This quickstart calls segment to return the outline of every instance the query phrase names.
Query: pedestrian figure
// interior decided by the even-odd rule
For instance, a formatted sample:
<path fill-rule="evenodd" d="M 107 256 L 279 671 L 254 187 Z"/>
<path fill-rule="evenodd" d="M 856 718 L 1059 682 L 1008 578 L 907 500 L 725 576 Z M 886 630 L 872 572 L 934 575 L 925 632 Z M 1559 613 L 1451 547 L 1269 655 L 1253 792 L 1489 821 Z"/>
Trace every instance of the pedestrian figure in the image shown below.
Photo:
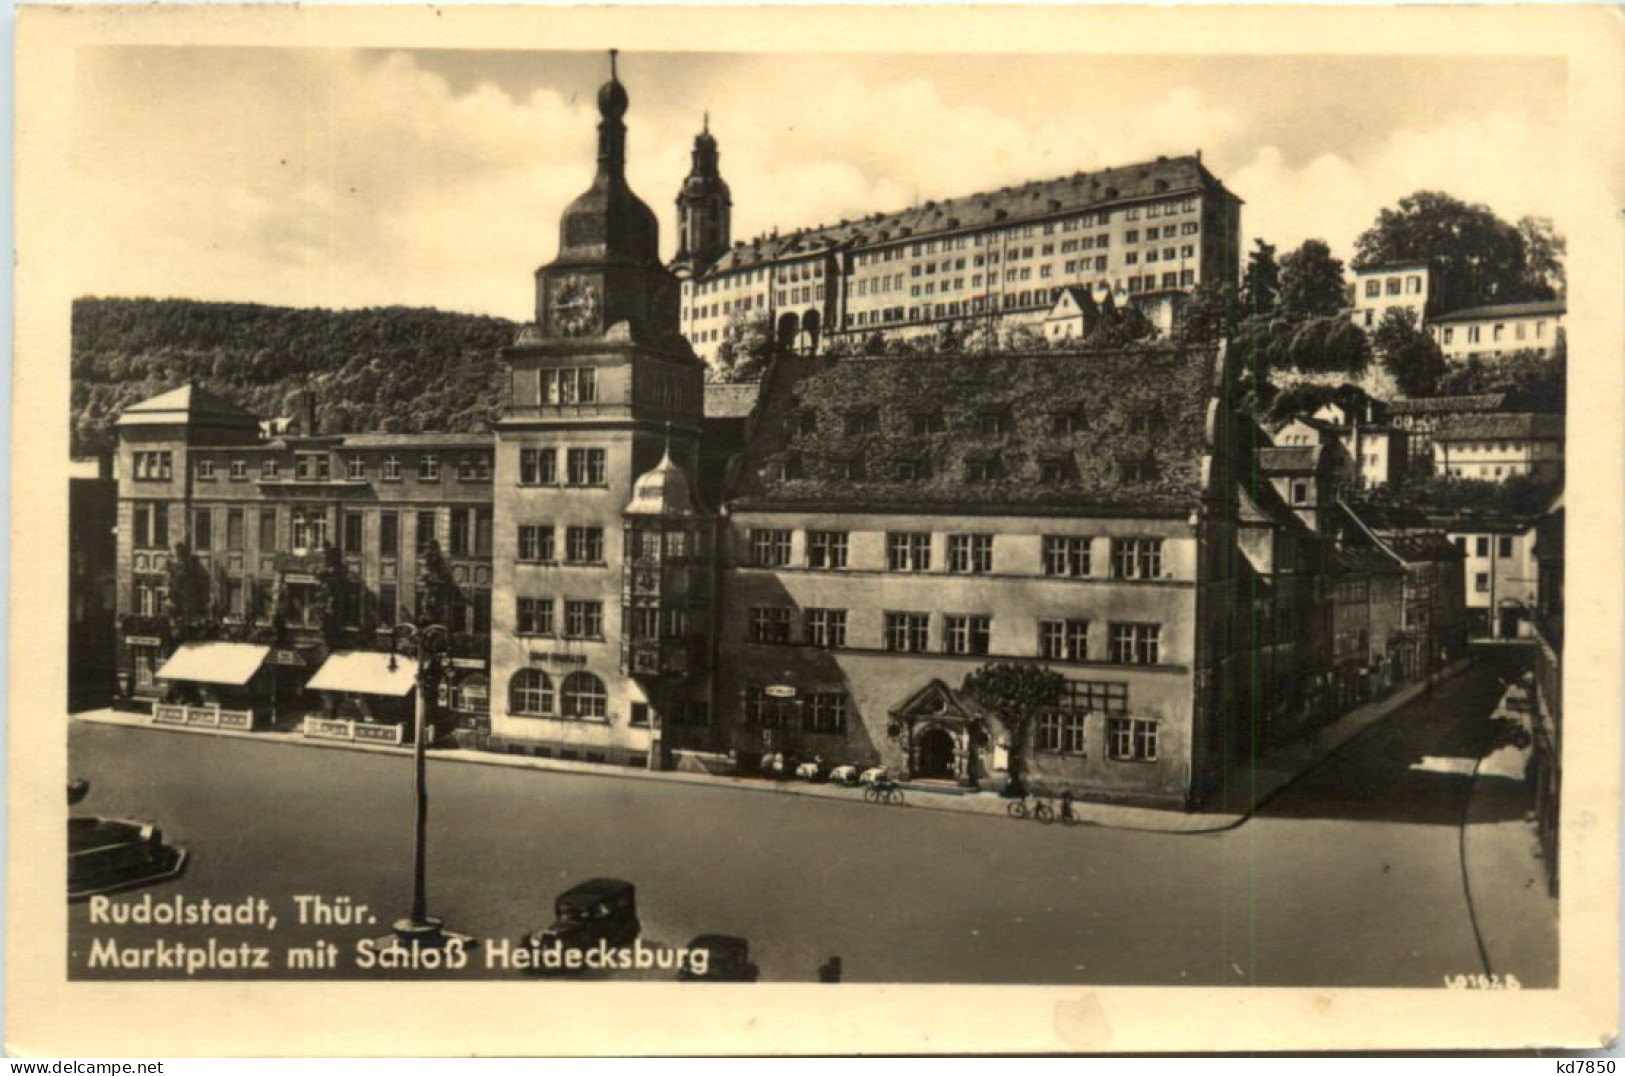
<path fill-rule="evenodd" d="M 837 983 L 841 982 L 842 966 L 841 958 L 837 956 L 831 956 L 818 970 L 818 982 L 823 983 Z"/>
<path fill-rule="evenodd" d="M 1060 817 L 1063 819 L 1073 819 L 1073 794 L 1071 788 L 1067 788 L 1062 791 L 1059 798 L 1060 806 Z"/>

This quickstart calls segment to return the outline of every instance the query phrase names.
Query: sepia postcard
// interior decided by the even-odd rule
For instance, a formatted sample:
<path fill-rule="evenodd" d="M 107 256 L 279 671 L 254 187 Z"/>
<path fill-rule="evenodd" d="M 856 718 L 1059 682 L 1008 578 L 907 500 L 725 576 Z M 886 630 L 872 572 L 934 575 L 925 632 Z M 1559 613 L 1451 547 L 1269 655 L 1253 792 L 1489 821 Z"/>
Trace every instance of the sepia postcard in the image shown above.
<path fill-rule="evenodd" d="M 24 8 L 18 20 L 6 1047 L 17 1055 L 828 1054 L 1597 1048 L 1617 1036 L 1622 338 L 1625 40 L 1617 10 L 1571 8 L 217 7 Z"/>

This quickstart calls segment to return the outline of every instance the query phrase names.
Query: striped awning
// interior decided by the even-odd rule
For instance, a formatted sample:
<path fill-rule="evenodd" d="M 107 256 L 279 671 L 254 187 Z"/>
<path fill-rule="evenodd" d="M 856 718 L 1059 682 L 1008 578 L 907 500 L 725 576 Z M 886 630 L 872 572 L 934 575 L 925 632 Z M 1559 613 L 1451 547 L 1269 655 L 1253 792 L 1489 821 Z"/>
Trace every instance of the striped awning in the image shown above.
<path fill-rule="evenodd" d="M 307 689 L 403 698 L 413 690 L 417 673 L 417 661 L 400 655 L 394 658 L 395 669 L 390 670 L 391 654 L 371 651 L 341 651 L 331 654 L 307 684 Z"/>
<path fill-rule="evenodd" d="M 180 680 L 230 686 L 244 686 L 259 669 L 270 652 L 269 646 L 233 642 L 198 642 L 182 644 L 157 672 L 157 679 Z"/>

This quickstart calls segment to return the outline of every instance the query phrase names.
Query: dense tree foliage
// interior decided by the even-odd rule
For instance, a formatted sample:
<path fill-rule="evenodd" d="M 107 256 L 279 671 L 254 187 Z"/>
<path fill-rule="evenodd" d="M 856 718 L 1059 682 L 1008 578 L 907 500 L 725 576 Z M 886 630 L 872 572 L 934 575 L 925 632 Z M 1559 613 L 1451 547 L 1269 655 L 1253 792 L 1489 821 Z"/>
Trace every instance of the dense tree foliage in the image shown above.
<path fill-rule="evenodd" d="M 962 692 L 996 715 L 1010 735 L 1009 774 L 1012 781 L 1021 781 L 1025 769 L 1027 744 L 1032 726 L 1041 712 L 1059 705 L 1064 692 L 1067 679 L 1059 673 L 1043 666 L 1012 663 L 990 663 L 968 674 L 963 681 Z"/>
<path fill-rule="evenodd" d="M 1438 392 L 1443 395 L 1467 395 L 1502 392 L 1509 394 L 1509 406 L 1541 412 L 1554 413 L 1566 411 L 1566 336 L 1561 328 L 1551 355 L 1531 350 L 1517 351 L 1498 359 L 1473 356 L 1454 366 L 1439 382 Z"/>
<path fill-rule="evenodd" d="M 1274 313 L 1280 300 L 1281 281 L 1275 246 L 1256 238 L 1254 249 L 1249 253 L 1243 279 L 1240 301 L 1246 314 L 1251 316 L 1268 315 Z"/>
<path fill-rule="evenodd" d="M 499 413 L 505 377 L 496 351 L 512 342 L 516 325 L 503 319 L 400 307 L 342 311 L 176 300 L 84 298 L 74 302 L 72 318 L 72 451 L 81 454 L 114 446 L 113 423 L 124 406 L 193 381 L 267 418 L 293 413 L 294 395 L 307 388 L 316 392 L 322 428 L 351 431 L 470 431 L 484 428 Z"/>
<path fill-rule="evenodd" d="M 1329 245 L 1321 239 L 1307 239 L 1298 248 L 1280 258 L 1279 308 L 1289 318 L 1302 319 L 1337 315 L 1349 305 L 1343 263 L 1332 255 Z"/>
<path fill-rule="evenodd" d="M 1434 313 L 1490 304 L 1553 299 L 1561 283 L 1564 242 L 1552 229 L 1550 222 L 1528 217 L 1520 226 L 1505 222 L 1486 206 L 1466 203 L 1444 192 L 1418 191 L 1400 200 L 1396 208 L 1383 208 L 1373 226 L 1357 238 L 1355 268 L 1407 261 L 1426 262 L 1430 268 L 1430 309 Z"/>
<path fill-rule="evenodd" d="M 714 382 L 727 383 L 755 382 L 761 380 L 779 346 L 769 313 L 737 313 L 730 317 L 713 363 L 708 371 L 708 378 Z"/>
<path fill-rule="evenodd" d="M 1370 344 L 1365 333 L 1346 316 L 1339 314 L 1298 319 L 1283 317 L 1252 317 L 1241 323 L 1231 339 L 1237 360 L 1257 377 L 1262 378 L 1275 371 L 1292 370 L 1308 373 L 1345 373 L 1355 377 L 1364 372 L 1371 358 Z"/>
<path fill-rule="evenodd" d="M 1180 311 L 1174 327 L 1174 339 L 1181 344 L 1210 345 L 1229 337 L 1235 325 L 1239 311 L 1239 304 L 1234 291 L 1229 285 L 1204 282 L 1195 287 Z"/>
<path fill-rule="evenodd" d="M 1435 392 L 1448 369 L 1448 363 L 1433 336 L 1420 327 L 1415 312 L 1408 308 L 1390 307 L 1371 335 L 1371 342 L 1381 365 L 1407 397 L 1427 396 Z"/>
<path fill-rule="evenodd" d="M 1379 503 L 1402 503 L 1429 512 L 1444 514 L 1471 512 L 1528 517 L 1540 514 L 1547 510 L 1563 485 L 1561 478 L 1541 477 L 1525 474 L 1514 475 L 1503 481 L 1488 481 L 1430 474 L 1408 478 L 1402 493 L 1386 487 L 1366 493 L 1366 499 Z"/>

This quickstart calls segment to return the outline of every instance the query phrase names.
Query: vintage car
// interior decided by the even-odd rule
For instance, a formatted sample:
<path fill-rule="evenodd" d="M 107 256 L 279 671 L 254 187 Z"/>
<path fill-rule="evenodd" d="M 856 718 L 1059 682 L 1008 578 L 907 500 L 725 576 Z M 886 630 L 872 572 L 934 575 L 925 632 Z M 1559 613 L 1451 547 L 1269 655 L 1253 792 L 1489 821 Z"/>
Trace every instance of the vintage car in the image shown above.
<path fill-rule="evenodd" d="M 72 901 L 157 883 L 179 876 L 184 869 L 187 857 L 186 850 L 165 845 L 160 827 L 141 822 L 89 817 L 70 817 L 68 821 L 68 898 Z"/>
<path fill-rule="evenodd" d="M 703 934 L 692 939 L 686 948 L 691 952 L 703 950 L 707 955 L 704 974 L 695 971 L 692 958 L 678 970 L 677 981 L 694 982 L 756 982 L 760 971 L 750 960 L 748 940 L 740 937 L 716 934 Z"/>
<path fill-rule="evenodd" d="M 866 786 L 874 785 L 885 780 L 891 776 L 887 767 L 881 766 L 865 769 L 860 776 L 859 782 Z"/>
<path fill-rule="evenodd" d="M 629 946 L 642 934 L 636 910 L 635 887 L 629 882 L 611 878 L 595 878 L 573 887 L 558 896 L 555 903 L 555 921 L 543 931 L 527 934 L 523 940 L 527 946 L 545 948 L 558 945 L 565 949 L 587 949 L 595 947 L 602 940 L 612 947 Z"/>

